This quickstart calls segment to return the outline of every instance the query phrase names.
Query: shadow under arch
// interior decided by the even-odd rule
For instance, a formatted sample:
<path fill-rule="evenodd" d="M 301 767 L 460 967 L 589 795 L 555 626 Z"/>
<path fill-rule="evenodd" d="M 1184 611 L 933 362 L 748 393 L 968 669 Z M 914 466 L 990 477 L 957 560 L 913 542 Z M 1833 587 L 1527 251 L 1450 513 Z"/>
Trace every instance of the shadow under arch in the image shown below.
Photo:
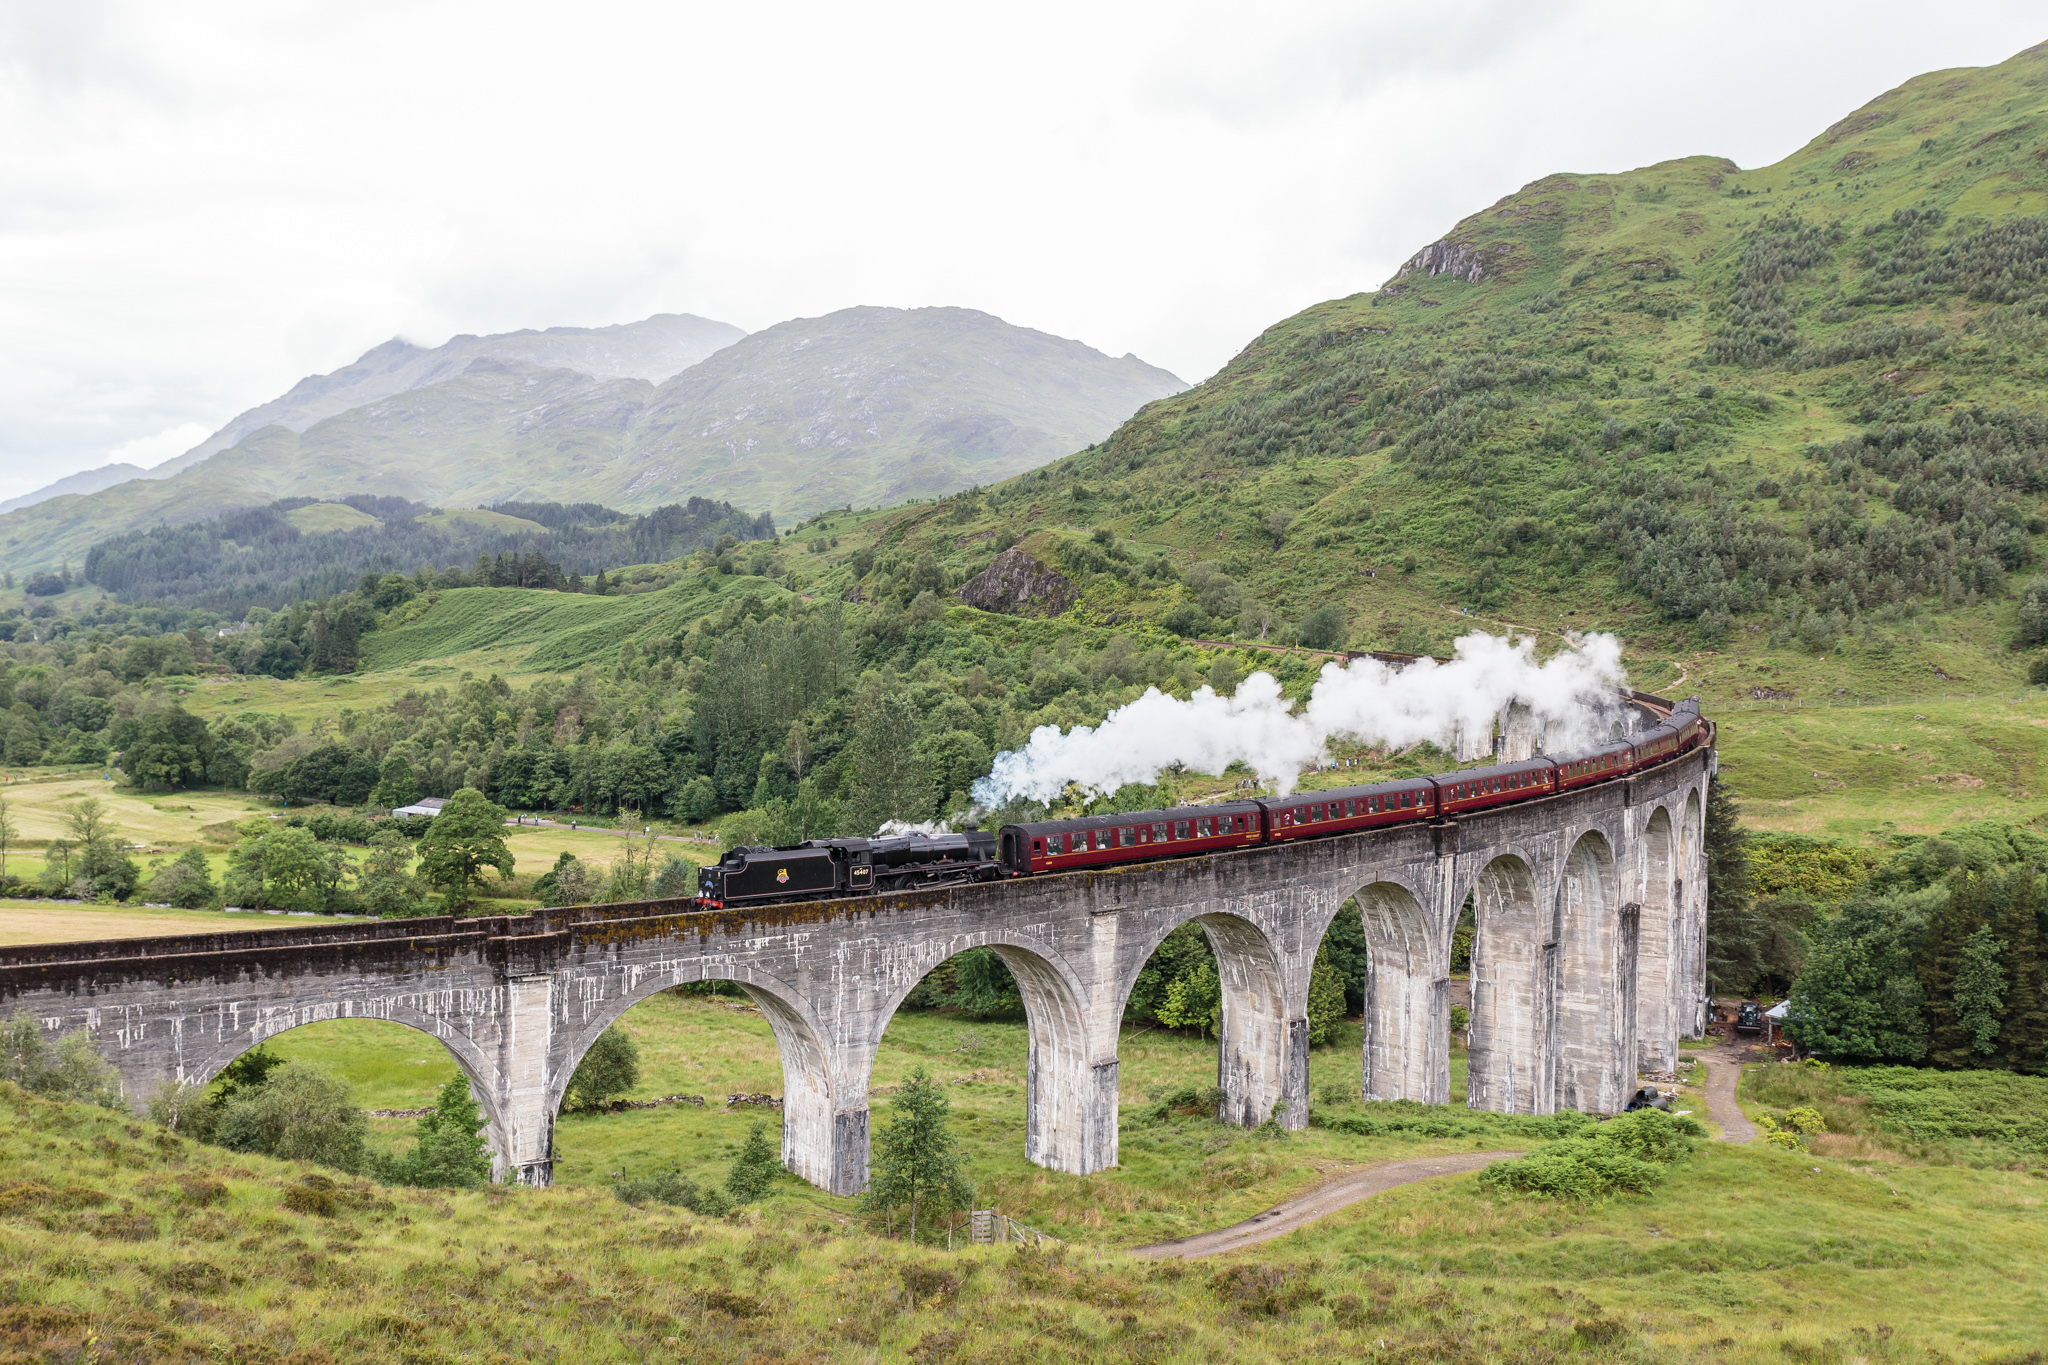
<path fill-rule="evenodd" d="M 1557 947 L 1550 932 L 1550 921 L 1539 905 L 1535 873 L 1524 859 L 1511 854 L 1494 858 L 1481 870 L 1472 887 L 1476 927 L 1471 956 L 1467 1096 L 1467 1107 L 1504 1113 L 1545 1114 L 1556 1109 L 1556 983 Z"/>
<path fill-rule="evenodd" d="M 1674 884 L 1678 873 L 1675 855 L 1676 834 L 1669 811 L 1661 805 L 1653 809 L 1643 827 L 1639 869 L 1639 933 L 1636 954 L 1636 1064 L 1640 1070 L 1668 1072 L 1676 1069 L 1681 1000 L 1678 992 L 1683 976 L 1683 936 Z"/>
<path fill-rule="evenodd" d="M 494 1063 L 465 1035 L 444 1029 L 432 1015 L 396 1005 L 383 1006 L 375 1012 L 353 1012 L 349 1002 L 327 1002 L 310 1008 L 262 1012 L 252 1026 L 217 1036 L 213 1047 L 185 1052 L 178 1065 L 177 1078 L 202 1087 L 212 1081 L 236 1059 L 275 1038 L 310 1025 L 337 1022 L 390 1023 L 425 1035 L 442 1045 L 466 1079 L 487 1123 L 486 1134 L 492 1155 L 494 1181 L 503 1179 L 510 1168 L 511 1139 L 499 1101 Z"/>
<path fill-rule="evenodd" d="M 856 1193 L 866 1185 L 866 1108 L 842 1112 L 838 1102 L 853 1078 L 835 1075 L 822 1029 L 799 1003 L 799 993 L 772 975 L 737 966 L 730 970 L 687 968 L 650 976 L 638 988 L 587 1007 L 581 1019 L 564 1021 L 566 1034 L 558 1046 L 564 1055 L 548 1077 L 544 1109 L 551 1130 L 577 1066 L 597 1038 L 634 1007 L 666 988 L 708 981 L 728 981 L 740 988 L 759 1009 L 769 1024 L 783 1069 L 782 1158 L 785 1169 L 832 1193 Z"/>
<path fill-rule="evenodd" d="M 949 939 L 945 956 L 896 990 L 876 1014 L 875 1030 L 863 1049 L 861 1088 L 865 1094 L 884 1032 L 915 986 L 934 970 L 966 952 L 983 948 L 995 954 L 1016 981 L 1026 1018 L 1028 1040 L 1025 1085 L 1027 1159 L 1033 1163 L 1070 1174 L 1088 1174 L 1117 1165 L 1118 1067 L 1113 1040 L 1105 1050 L 1097 1047 L 1084 992 L 1075 973 L 1051 947 L 992 932 Z"/>
<path fill-rule="evenodd" d="M 1575 840 L 1564 861 L 1557 892 L 1559 952 L 1557 1106 L 1587 1113 L 1619 1113 L 1633 1088 L 1636 1059 L 1636 980 L 1639 916 L 1636 906 L 1621 904 L 1614 851 L 1603 833 L 1588 830 Z"/>
<path fill-rule="evenodd" d="M 1395 881 L 1379 880 L 1360 888 L 1352 899 L 1362 917 L 1368 955 L 1364 1000 L 1361 1092 L 1364 1100 L 1414 1100 L 1432 1104 L 1448 1103 L 1450 1085 L 1448 943 L 1439 943 L 1421 902 L 1410 888 Z"/>
<path fill-rule="evenodd" d="M 1119 983 L 1115 1014 L 1120 1020 L 1136 982 L 1136 974 L 1173 932 L 1189 922 L 1199 924 L 1215 960 L 1219 984 L 1218 1059 L 1219 1121 L 1252 1128 L 1276 1116 L 1284 1128 L 1304 1128 L 1308 1120 L 1308 1033 L 1305 974 L 1299 988 L 1300 999 L 1290 1002 L 1284 966 L 1264 931 L 1248 919 L 1226 912 L 1198 914 L 1165 926 L 1134 960 L 1133 977 Z M 1275 1114 L 1284 1099 L 1285 1110 Z"/>

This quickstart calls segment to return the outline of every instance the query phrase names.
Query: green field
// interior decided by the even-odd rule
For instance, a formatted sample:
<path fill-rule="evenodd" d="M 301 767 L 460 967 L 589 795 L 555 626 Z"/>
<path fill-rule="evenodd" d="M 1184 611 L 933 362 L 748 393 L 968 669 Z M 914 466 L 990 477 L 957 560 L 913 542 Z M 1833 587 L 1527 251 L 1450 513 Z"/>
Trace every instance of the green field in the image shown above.
<path fill-rule="evenodd" d="M 958 1132 L 986 1202 L 1067 1239 L 1057 1250 L 912 1248 L 882 1237 L 858 1207 L 783 1178 L 765 1202 L 720 1223 L 658 1206 L 632 1210 L 597 1186 L 603 1164 L 668 1164 L 717 1177 L 753 1114 L 683 1107 L 563 1121 L 566 1185 L 469 1193 L 386 1190 L 341 1179 L 331 1206 L 304 1191 L 314 1169 L 189 1145 L 144 1124 L 0 1091 L 0 1152 L 15 1181 L 0 1193 L 1 1255 L 14 1303 L 0 1310 L 0 1337 L 12 1349 L 74 1350 L 90 1337 L 109 1358 L 234 1358 L 262 1345 L 278 1360 L 679 1360 L 1074 1359 L 1185 1361 L 1351 1357 L 1387 1361 L 1629 1360 L 2016 1361 L 2040 1345 L 2043 1187 L 2033 1172 L 1703 1144 L 1654 1196 L 1589 1207 L 1491 1196 L 1469 1175 L 1392 1190 L 1245 1254 L 1192 1263 L 1132 1261 L 1115 1248 L 1240 1217 L 1341 1169 L 1428 1147 L 1312 1132 L 1271 1138 L 1190 1119 L 1124 1129 L 1121 1169 L 1074 1178 L 1023 1166 L 1013 1026 L 899 1018 L 878 1081 L 919 1059 L 950 1080 Z M 672 1082 L 698 1093 L 767 1077 L 749 1041 L 767 1037 L 760 1017 L 710 1000 L 661 998 L 629 1016 Z M 403 1101 L 439 1076 L 432 1046 L 365 1034 L 350 1049 L 365 1099 Z M 1166 1083 L 1213 1074 L 1213 1053 L 1189 1040 L 1126 1040 L 1125 1065 Z M 984 1035 L 971 1067 L 957 1049 L 963 1027 Z M 1355 1076 L 1355 1037 L 1328 1054 Z M 314 1028 L 281 1039 L 313 1055 Z M 702 1071 L 674 1070 L 675 1059 L 702 1051 Z"/>
<path fill-rule="evenodd" d="M 288 522 L 303 533 L 310 534 L 351 530 L 379 524 L 377 518 L 341 503 L 316 503 L 294 509 L 285 514 Z"/>

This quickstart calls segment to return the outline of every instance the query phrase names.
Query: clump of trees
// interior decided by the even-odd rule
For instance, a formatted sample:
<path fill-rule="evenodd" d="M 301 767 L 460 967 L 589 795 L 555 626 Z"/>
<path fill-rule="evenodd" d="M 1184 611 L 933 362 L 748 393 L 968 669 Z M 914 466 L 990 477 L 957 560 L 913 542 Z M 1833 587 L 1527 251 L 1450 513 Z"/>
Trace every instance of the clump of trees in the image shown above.
<path fill-rule="evenodd" d="M 1784 1034 L 1807 1050 L 1844 1061 L 2003 1069 L 2048 1075 L 2048 883 L 2048 838 L 1999 821 L 1974 822 L 1929 838 L 1901 837 L 1885 855 L 1809 838 L 1745 835 L 1717 781 L 1710 795 L 1707 828 L 1709 867 L 1707 950 L 1710 989 L 1721 991 L 1785 990 L 1789 1003 Z"/>
<path fill-rule="evenodd" d="M 208 1088 L 178 1081 L 166 1085 L 148 1100 L 149 1116 L 175 1132 L 232 1150 L 311 1162 L 345 1173 L 371 1176 L 385 1183 L 435 1188 L 475 1188 L 490 1180 L 492 1161 L 483 1133 L 487 1126 L 467 1080 L 459 1075 L 439 1090 L 433 1110 L 417 1121 L 414 1144 L 395 1156 L 376 1152 L 369 1146 L 367 1121 L 348 1083 L 317 1066 L 284 1060 L 261 1045 L 237 1057 Z"/>

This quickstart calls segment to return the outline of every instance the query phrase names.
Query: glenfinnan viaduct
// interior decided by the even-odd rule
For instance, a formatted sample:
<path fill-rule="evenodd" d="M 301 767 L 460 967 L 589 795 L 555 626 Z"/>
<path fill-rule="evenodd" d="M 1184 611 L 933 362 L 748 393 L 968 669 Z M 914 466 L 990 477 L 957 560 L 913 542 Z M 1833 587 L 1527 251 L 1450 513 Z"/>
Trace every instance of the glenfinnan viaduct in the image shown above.
<path fill-rule="evenodd" d="M 1449 821 L 1205 857 L 888 896 L 702 912 L 686 901 L 579 907 L 518 917 L 410 920 L 0 950 L 0 996 L 41 1021 L 47 1037 L 87 1029 L 138 1103 L 169 1077 L 205 1082 L 246 1049 L 297 1025 L 346 1017 L 397 1021 L 438 1037 L 467 1073 L 487 1115 L 500 1178 L 549 1183 L 552 1122 L 577 1061 L 602 1030 L 656 990 L 712 978 L 737 982 L 767 1015 L 784 1061 L 784 1159 L 790 1171 L 838 1195 L 860 1192 L 868 1175 L 870 1071 L 890 1016 L 921 977 L 963 949 L 991 947 L 1017 977 L 1029 1017 L 1026 1155 L 1049 1168 L 1086 1175 L 1118 1162 L 1119 1018 L 1139 970 L 1171 930 L 1197 919 L 1214 947 L 1223 984 L 1218 1076 L 1228 1120 L 1304 1127 L 1309 1116 L 1306 1002 L 1313 957 L 1333 917 L 1354 901 L 1370 946 L 1362 1084 L 1366 1098 L 1445 1102 L 1449 1095 L 1448 977 L 1454 931 L 1468 893 L 1475 901 L 1468 1101 L 1473 1108 L 1520 1113 L 1621 1110 L 1641 1069 L 1672 1069 L 1680 1036 L 1703 1027 L 1705 863 L 1701 834 L 1712 749 L 1701 748 L 1634 777 Z"/>

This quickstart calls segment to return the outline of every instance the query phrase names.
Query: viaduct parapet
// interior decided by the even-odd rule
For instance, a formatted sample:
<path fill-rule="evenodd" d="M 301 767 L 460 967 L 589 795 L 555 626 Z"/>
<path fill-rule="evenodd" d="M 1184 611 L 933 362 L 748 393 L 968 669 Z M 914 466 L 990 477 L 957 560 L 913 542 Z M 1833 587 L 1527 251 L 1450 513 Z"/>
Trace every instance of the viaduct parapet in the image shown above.
<path fill-rule="evenodd" d="M 576 1064 L 598 1034 L 654 991 L 715 978 L 738 983 L 771 1023 L 784 1067 L 783 1156 L 789 1170 L 836 1195 L 860 1192 L 868 1176 L 870 1075 L 891 1015 L 923 975 L 967 948 L 992 948 L 1017 978 L 1029 1020 L 1026 1147 L 1030 1160 L 1067 1173 L 1090 1174 L 1118 1163 L 1119 1025 L 1126 999 L 1149 956 L 1175 927 L 1198 920 L 1215 951 L 1222 988 L 1218 1075 L 1226 1120 L 1301 1128 L 1309 1122 L 1307 993 L 1314 955 L 1335 915 L 1355 906 L 1371 949 L 1360 1088 L 1365 1098 L 1446 1102 L 1450 1096 L 1449 975 L 1454 933 L 1468 894 L 1475 903 L 1467 1104 L 1498 1112 L 1619 1111 L 1642 1069 L 1673 1069 L 1680 1037 L 1703 1027 L 1705 864 L 1701 833 L 1712 750 L 1701 749 L 1631 778 L 1448 821 L 1211 856 L 898 895 L 705 912 L 686 900 L 575 908 L 517 917 L 409 920 L 0 950 L 0 998 L 39 1019 L 48 1037 L 86 1029 L 138 1104 L 169 1078 L 204 1083 L 246 1050 L 295 1026 L 345 1017 L 397 1021 L 439 1038 L 468 1076 L 487 1116 L 498 1178 L 550 1183 L 552 1123 Z"/>

